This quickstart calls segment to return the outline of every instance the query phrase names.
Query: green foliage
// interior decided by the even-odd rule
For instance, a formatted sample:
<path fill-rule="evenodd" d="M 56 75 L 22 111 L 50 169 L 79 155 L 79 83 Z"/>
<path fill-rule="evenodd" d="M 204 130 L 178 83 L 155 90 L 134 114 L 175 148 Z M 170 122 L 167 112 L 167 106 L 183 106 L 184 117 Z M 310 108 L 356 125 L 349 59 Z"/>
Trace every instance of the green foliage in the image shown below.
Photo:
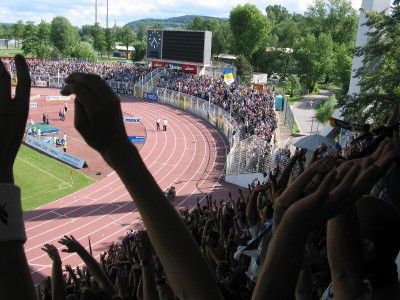
<path fill-rule="evenodd" d="M 140 40 L 136 40 L 133 44 L 134 48 L 135 46 L 135 51 L 131 52 L 133 53 L 132 58 L 133 61 L 140 61 L 144 59 L 146 55 L 146 51 L 147 47 L 146 41 Z"/>
<path fill-rule="evenodd" d="M 87 59 L 92 62 L 96 60 L 96 55 L 95 51 L 90 43 L 86 42 L 78 42 L 71 48 L 69 50 L 66 54 L 71 57 L 79 58 L 83 58 Z"/>
<path fill-rule="evenodd" d="M 15 182 L 21 189 L 22 205 L 23 211 L 28 211 L 46 204 L 79 190 L 86 186 L 90 185 L 94 180 L 74 170 L 73 169 L 72 184 L 70 174 L 72 168 L 37 152 L 25 146 L 21 146 L 14 166 Z"/>
<path fill-rule="evenodd" d="M 116 34 L 117 39 L 122 45 L 126 47 L 126 51 L 128 52 L 129 46 L 131 46 L 133 43 L 135 39 L 132 31 L 129 27 L 125 27 L 119 29 Z"/>
<path fill-rule="evenodd" d="M 400 10 L 399 1 L 393 3 L 391 12 L 388 16 L 383 13 L 371 12 L 366 12 L 368 20 L 366 25 L 376 29 L 369 32 L 369 41 L 364 47 L 357 49 L 356 54 L 363 57 L 363 66 L 356 71 L 356 77 L 360 78 L 359 84 L 360 88 L 360 92 L 348 96 L 340 101 L 345 118 L 354 122 L 363 123 L 370 119 L 377 121 L 389 116 L 394 104 L 399 102 L 400 94 Z"/>
<path fill-rule="evenodd" d="M 318 36 L 323 33 L 330 34 L 334 43 L 341 44 L 351 45 L 354 47 L 358 22 L 358 14 L 356 10 L 352 8 L 352 4 L 351 0 L 314 0 L 314 4 L 310 5 L 305 13 L 307 23 L 314 35 Z"/>
<path fill-rule="evenodd" d="M 328 97 L 328 99 L 321 103 L 321 104 L 317 110 L 316 116 L 319 122 L 323 124 L 325 124 L 327 121 L 327 117 L 332 115 L 334 112 L 337 105 L 337 100 L 335 95 L 333 93 L 332 95 Z"/>
<path fill-rule="evenodd" d="M 237 68 L 237 75 L 241 77 L 241 78 L 247 85 L 251 84 L 252 75 L 253 71 L 253 67 L 252 66 L 248 60 L 244 55 L 239 55 L 235 61 L 235 65 Z"/>
<path fill-rule="evenodd" d="M 301 72 L 301 80 L 311 93 L 315 88 L 318 82 L 324 79 L 331 71 L 333 67 L 333 43 L 329 34 L 321 34 L 319 37 L 309 34 L 298 42 L 296 46 L 295 53 L 299 72 Z"/>
<path fill-rule="evenodd" d="M 287 79 L 284 84 L 284 89 L 285 93 L 287 93 L 292 97 L 296 95 L 300 92 L 301 88 L 300 82 L 298 77 L 295 75 L 290 75 Z"/>
<path fill-rule="evenodd" d="M 63 55 L 79 40 L 79 35 L 77 29 L 71 25 L 67 18 L 59 16 L 52 19 L 51 26 L 50 37 L 53 44 L 59 51 Z"/>
<path fill-rule="evenodd" d="M 190 30 L 203 30 L 212 32 L 212 55 L 216 55 L 229 52 L 229 48 L 232 43 L 232 33 L 229 26 L 229 23 L 224 21 L 223 23 L 216 18 L 208 18 L 206 19 L 202 17 L 196 17 L 188 24 L 187 29 Z"/>
<path fill-rule="evenodd" d="M 255 5 L 249 4 L 242 5 L 244 6 L 239 5 L 231 10 L 230 15 L 229 22 L 233 37 L 234 43 L 235 53 L 244 55 L 248 59 L 263 45 L 267 38 L 271 28 L 271 24 L 269 21 Z"/>
<path fill-rule="evenodd" d="M 35 52 L 35 48 L 39 43 L 38 33 L 38 29 L 34 24 L 33 22 L 29 21 L 28 21 L 24 28 L 24 31 L 22 37 L 22 46 L 21 50 L 23 51 L 24 55 L 26 55 L 30 53 L 32 54 Z"/>
<path fill-rule="evenodd" d="M 109 28 L 108 27 L 105 31 L 105 49 L 107 52 L 109 58 L 111 52 L 115 49 L 116 37 L 113 31 Z"/>
<path fill-rule="evenodd" d="M 105 34 L 101 28 L 100 28 L 99 24 L 95 24 L 92 28 L 91 33 L 93 40 L 93 48 L 102 56 L 103 51 L 107 50 L 106 49 L 106 45 Z"/>
<path fill-rule="evenodd" d="M 22 20 L 18 20 L 17 23 L 13 24 L 11 28 L 11 32 L 12 36 L 18 44 L 18 49 L 19 47 L 20 42 L 23 37 L 24 31 L 24 25 Z"/>

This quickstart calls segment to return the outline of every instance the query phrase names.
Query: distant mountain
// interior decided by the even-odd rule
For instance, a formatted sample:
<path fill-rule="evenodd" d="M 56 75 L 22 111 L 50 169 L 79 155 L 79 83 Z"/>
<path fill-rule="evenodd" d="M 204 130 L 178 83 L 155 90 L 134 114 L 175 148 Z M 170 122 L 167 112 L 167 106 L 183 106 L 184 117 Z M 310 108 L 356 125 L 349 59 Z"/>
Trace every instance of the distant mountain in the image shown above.
<path fill-rule="evenodd" d="M 184 15 L 186 16 L 175 17 L 164 19 L 160 19 L 148 18 L 130 22 L 122 27 L 129 27 L 133 30 L 138 29 L 143 24 L 146 28 L 150 28 L 153 26 L 158 25 L 162 25 L 166 29 L 186 29 L 187 25 L 196 17 L 201 17 L 205 19 L 209 19 L 214 17 L 205 16 L 189 15 Z M 228 21 L 227 18 L 214 18 L 222 21 Z"/>

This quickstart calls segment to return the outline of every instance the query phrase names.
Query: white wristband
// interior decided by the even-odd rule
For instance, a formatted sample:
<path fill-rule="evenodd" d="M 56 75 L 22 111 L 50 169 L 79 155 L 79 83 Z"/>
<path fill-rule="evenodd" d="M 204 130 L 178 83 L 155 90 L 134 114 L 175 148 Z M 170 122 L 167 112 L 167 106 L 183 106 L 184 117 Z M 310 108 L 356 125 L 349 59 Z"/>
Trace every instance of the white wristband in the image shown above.
<path fill-rule="evenodd" d="M 20 188 L 12 184 L 0 184 L 0 242 L 13 241 L 17 241 L 25 243 L 26 239 L 25 227 L 24 226 L 23 213 L 21 203 L 21 195 Z"/>

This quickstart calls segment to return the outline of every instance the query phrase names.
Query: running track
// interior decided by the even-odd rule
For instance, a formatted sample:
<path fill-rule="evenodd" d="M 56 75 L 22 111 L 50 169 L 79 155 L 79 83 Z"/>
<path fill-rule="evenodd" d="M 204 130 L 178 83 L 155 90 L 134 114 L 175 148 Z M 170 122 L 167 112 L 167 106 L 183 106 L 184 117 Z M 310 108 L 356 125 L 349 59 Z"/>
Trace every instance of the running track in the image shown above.
<path fill-rule="evenodd" d="M 124 115 L 139 116 L 146 131 L 146 142 L 140 152 L 143 159 L 162 190 L 174 184 L 177 190 L 177 196 L 172 203 L 178 209 L 182 207 L 192 208 L 196 203 L 198 196 L 202 201 L 205 195 L 211 192 L 214 198 L 218 201 L 223 198 L 227 199 L 228 190 L 235 196 L 238 188 L 224 181 L 224 167 L 229 147 L 225 138 L 205 122 L 182 111 L 171 107 L 149 102 L 135 101 L 122 103 Z M 134 203 L 116 173 L 112 172 L 105 178 L 82 190 L 25 214 L 25 223 L 28 240 L 25 245 L 25 251 L 35 284 L 40 283 L 43 278 L 51 274 L 51 261 L 47 254 L 40 249 L 44 243 L 53 243 L 60 251 L 63 247 L 56 241 L 65 234 L 71 234 L 88 249 L 88 237 L 90 236 L 93 254 L 98 259 L 100 253 L 108 249 L 114 240 L 119 243 L 129 229 L 140 229 L 144 226 Z M 76 254 L 63 253 L 59 251 L 64 265 L 69 264 L 73 266 L 83 263 Z M 157 117 L 165 118 L 169 121 L 167 132 L 155 131 L 155 121 Z M 68 119 L 72 117 L 73 103 L 69 103 L 68 112 Z M 83 144 L 83 139 L 77 135 L 74 139 Z M 74 133 L 66 132 L 70 136 Z"/>

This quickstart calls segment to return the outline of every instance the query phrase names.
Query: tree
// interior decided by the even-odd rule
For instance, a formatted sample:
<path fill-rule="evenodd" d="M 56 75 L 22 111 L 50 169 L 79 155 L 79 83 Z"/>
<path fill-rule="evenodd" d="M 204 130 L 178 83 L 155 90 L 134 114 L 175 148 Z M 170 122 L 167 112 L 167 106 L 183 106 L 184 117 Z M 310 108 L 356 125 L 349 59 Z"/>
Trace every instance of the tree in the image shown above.
<path fill-rule="evenodd" d="M 238 54 L 243 54 L 249 60 L 254 52 L 255 53 L 267 38 L 271 28 L 271 24 L 268 20 L 256 6 L 251 4 L 246 4 L 243 6 L 239 5 L 231 10 L 229 20 L 230 26 L 233 36 L 235 51 Z"/>
<path fill-rule="evenodd" d="M 332 81 L 340 84 L 341 88 L 341 94 L 347 94 L 349 87 L 350 80 L 351 76 L 351 70 L 353 58 L 353 51 L 349 51 L 345 44 L 334 45 L 334 66 L 335 66 L 332 70 Z"/>
<path fill-rule="evenodd" d="M 112 29 L 108 28 L 105 31 L 105 49 L 107 52 L 108 57 L 110 56 L 110 52 L 112 52 L 115 48 L 116 38 L 114 33 Z"/>
<path fill-rule="evenodd" d="M 3 38 L 5 39 L 6 48 L 8 49 L 9 47 L 9 41 L 12 39 L 13 35 L 12 29 L 11 27 L 4 24 L 1 26 L 3 30 L 2 37 Z"/>
<path fill-rule="evenodd" d="M 51 29 L 50 34 L 51 40 L 54 45 L 59 51 L 63 55 L 79 40 L 79 35 L 77 29 L 71 25 L 67 18 L 60 16 L 53 18 L 51 25 Z"/>
<path fill-rule="evenodd" d="M 13 24 L 11 28 L 12 28 L 13 36 L 15 40 L 16 46 L 15 44 L 16 48 L 18 44 L 18 50 L 20 46 L 20 42 L 23 37 L 24 29 L 24 25 L 22 20 L 18 20 L 17 23 Z"/>
<path fill-rule="evenodd" d="M 270 5 L 266 7 L 266 12 L 267 16 L 270 20 L 273 26 L 277 24 L 281 23 L 287 20 L 290 16 L 288 10 L 280 5 Z"/>
<path fill-rule="evenodd" d="M 132 31 L 129 27 L 125 27 L 120 29 L 117 31 L 117 39 L 122 45 L 126 47 L 126 51 L 128 54 L 129 48 L 129 46 L 132 45 L 135 39 L 133 35 Z"/>
<path fill-rule="evenodd" d="M 298 94 L 301 89 L 300 81 L 299 80 L 298 76 L 294 75 L 290 75 L 285 81 L 284 85 L 284 89 L 285 93 L 289 93 L 290 97 L 293 97 Z"/>
<path fill-rule="evenodd" d="M 334 42 L 340 44 L 352 45 L 354 47 L 358 23 L 358 14 L 356 10 L 352 8 L 352 4 L 351 0 L 314 0 L 313 4 L 308 7 L 305 13 L 307 24 L 314 34 L 318 36 L 323 33 L 330 34 Z"/>
<path fill-rule="evenodd" d="M 38 36 L 40 40 L 40 42 L 46 44 L 44 45 L 49 45 L 51 40 L 50 36 L 51 28 L 51 24 L 46 22 L 43 20 L 41 20 L 37 27 L 38 27 Z"/>
<path fill-rule="evenodd" d="M 144 59 L 146 55 L 146 45 L 147 47 L 146 41 L 140 40 L 136 40 L 133 44 L 133 45 L 135 49 L 133 52 L 132 59 L 134 61 L 140 61 Z"/>
<path fill-rule="evenodd" d="M 312 92 L 315 88 L 318 82 L 325 80 L 325 76 L 332 70 L 333 64 L 333 43 L 329 34 L 321 34 L 319 37 L 309 34 L 298 42 L 298 43 L 295 47 L 295 57 L 297 62 L 298 70 L 300 70 L 301 79 L 305 86 Z"/>
<path fill-rule="evenodd" d="M 35 50 L 35 48 L 39 43 L 38 33 L 38 29 L 36 25 L 35 26 L 33 21 L 28 21 L 24 27 L 24 31 L 22 37 L 22 48 L 21 48 L 24 54 L 24 55 L 28 55 L 29 53 L 34 54 Z"/>
<path fill-rule="evenodd" d="M 400 24 L 400 0 L 394 1 L 389 15 L 382 13 L 366 11 L 367 21 L 365 25 L 375 29 L 369 32 L 369 40 L 365 46 L 357 49 L 356 55 L 363 56 L 363 66 L 357 70 L 355 75 L 359 80 L 360 92 L 353 95 L 349 95 L 339 102 L 344 118 L 354 122 L 363 123 L 370 119 L 372 119 L 377 122 L 382 120 L 390 114 L 394 104 L 399 103 L 400 95 Z"/>
<path fill-rule="evenodd" d="M 79 34 L 81 38 L 81 41 L 85 41 L 91 43 L 93 42 L 92 34 L 91 33 L 94 26 L 92 25 L 83 25 L 79 30 Z"/>
<path fill-rule="evenodd" d="M 93 48 L 102 56 L 103 51 L 106 50 L 106 46 L 105 35 L 102 29 L 97 22 L 92 28 L 91 34 L 93 39 Z"/>
<path fill-rule="evenodd" d="M 235 65 L 237 68 L 237 74 L 247 85 L 251 84 L 253 69 L 252 65 L 250 63 L 247 58 L 243 55 L 239 55 L 235 61 Z"/>
<path fill-rule="evenodd" d="M 90 43 L 86 42 L 79 42 L 75 45 L 69 51 L 71 52 L 67 53 L 72 57 L 89 59 L 87 60 L 91 61 L 95 61 L 96 59 L 96 55 L 95 51 Z"/>
<path fill-rule="evenodd" d="M 145 41 L 147 36 L 147 31 L 146 27 L 142 24 L 137 30 L 136 32 L 136 36 L 137 40 L 141 41 Z"/>
<path fill-rule="evenodd" d="M 336 96 L 333 94 L 330 96 L 323 102 L 321 104 L 317 111 L 316 116 L 319 122 L 323 123 L 324 125 L 327 121 L 327 117 L 330 116 L 334 113 L 337 103 Z"/>
<path fill-rule="evenodd" d="M 212 32 L 212 47 L 211 51 L 212 55 L 217 55 L 223 53 L 228 53 L 232 42 L 232 34 L 228 22 L 222 22 L 215 18 L 204 19 L 203 17 L 196 17 L 187 25 L 187 30 L 203 30 Z"/>

